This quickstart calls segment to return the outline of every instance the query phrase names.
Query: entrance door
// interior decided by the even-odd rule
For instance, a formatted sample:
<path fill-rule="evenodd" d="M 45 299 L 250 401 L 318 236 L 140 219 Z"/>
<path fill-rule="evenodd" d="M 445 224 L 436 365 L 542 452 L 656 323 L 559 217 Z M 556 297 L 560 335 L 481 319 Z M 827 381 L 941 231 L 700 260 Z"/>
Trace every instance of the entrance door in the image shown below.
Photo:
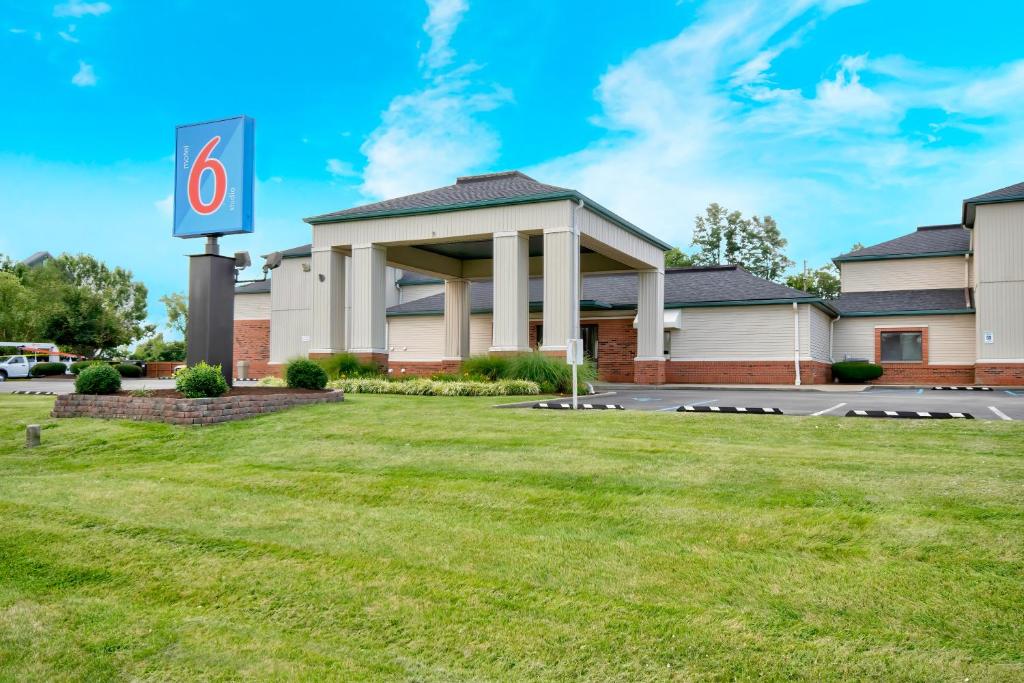
<path fill-rule="evenodd" d="M 598 324 L 585 324 L 581 326 L 584 354 L 596 362 L 598 356 Z"/>

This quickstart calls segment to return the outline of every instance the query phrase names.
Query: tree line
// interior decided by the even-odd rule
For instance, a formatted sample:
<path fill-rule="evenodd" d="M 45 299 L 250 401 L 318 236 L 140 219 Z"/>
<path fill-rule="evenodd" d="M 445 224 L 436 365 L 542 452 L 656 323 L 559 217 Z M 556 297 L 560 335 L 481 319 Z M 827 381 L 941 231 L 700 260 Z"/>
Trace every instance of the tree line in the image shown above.
<path fill-rule="evenodd" d="M 796 264 L 787 257 L 785 250 L 788 244 L 775 220 L 770 215 L 745 217 L 738 211 L 731 211 L 716 203 L 711 203 L 703 214 L 695 217 L 691 246 L 696 248 L 691 254 L 675 246 L 665 256 L 665 267 L 689 267 L 734 264 L 759 277 L 828 299 L 838 298 L 840 291 L 839 269 L 831 261 L 813 270 L 805 267 L 799 273 L 786 275 L 786 271 Z M 862 248 L 861 244 L 855 244 L 850 250 Z"/>

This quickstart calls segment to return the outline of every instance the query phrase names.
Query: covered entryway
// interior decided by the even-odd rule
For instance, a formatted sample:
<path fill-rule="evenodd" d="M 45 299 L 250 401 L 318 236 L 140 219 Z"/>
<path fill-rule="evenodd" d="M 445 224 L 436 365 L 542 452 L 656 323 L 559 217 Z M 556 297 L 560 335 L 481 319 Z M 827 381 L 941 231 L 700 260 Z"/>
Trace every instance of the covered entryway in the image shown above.
<path fill-rule="evenodd" d="M 633 362 L 636 382 L 664 383 L 663 326 L 664 292 L 664 253 L 670 247 L 574 190 L 544 184 L 514 171 L 459 178 L 455 185 L 306 219 L 312 225 L 313 331 L 310 356 L 319 357 L 348 351 L 383 365 L 387 364 L 385 267 L 392 266 L 444 279 L 444 362 L 453 370 L 469 356 L 471 301 L 468 282 L 493 279 L 491 353 L 518 353 L 530 351 L 529 277 L 543 278 L 543 352 L 564 354 L 567 340 L 579 335 L 572 330 L 573 308 L 580 308 L 579 298 L 572 302 L 573 224 L 580 233 L 580 273 L 637 272 L 637 352 Z M 345 298 L 346 268 L 351 268 L 351 330 L 346 334 Z"/>

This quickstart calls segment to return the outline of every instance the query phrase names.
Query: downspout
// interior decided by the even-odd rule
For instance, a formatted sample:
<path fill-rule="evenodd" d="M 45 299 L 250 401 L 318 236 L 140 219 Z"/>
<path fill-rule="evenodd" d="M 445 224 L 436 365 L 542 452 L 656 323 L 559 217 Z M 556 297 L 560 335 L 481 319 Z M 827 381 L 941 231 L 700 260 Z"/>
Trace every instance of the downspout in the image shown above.
<path fill-rule="evenodd" d="M 965 262 L 965 308 L 971 308 L 971 300 L 970 293 L 971 289 L 970 266 L 970 254 L 964 254 Z"/>
<path fill-rule="evenodd" d="M 794 314 L 794 339 L 795 347 L 794 351 L 795 369 L 795 386 L 801 386 L 800 361 L 800 325 L 798 304 L 795 300 L 792 305 Z"/>

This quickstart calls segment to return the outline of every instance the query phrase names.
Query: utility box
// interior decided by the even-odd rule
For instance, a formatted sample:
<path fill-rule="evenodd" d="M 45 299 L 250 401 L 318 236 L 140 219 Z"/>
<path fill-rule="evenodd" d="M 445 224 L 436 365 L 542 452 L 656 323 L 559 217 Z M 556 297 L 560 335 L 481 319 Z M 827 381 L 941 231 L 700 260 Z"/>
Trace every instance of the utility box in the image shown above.
<path fill-rule="evenodd" d="M 249 380 L 249 361 L 245 360 L 237 361 L 237 380 Z"/>

